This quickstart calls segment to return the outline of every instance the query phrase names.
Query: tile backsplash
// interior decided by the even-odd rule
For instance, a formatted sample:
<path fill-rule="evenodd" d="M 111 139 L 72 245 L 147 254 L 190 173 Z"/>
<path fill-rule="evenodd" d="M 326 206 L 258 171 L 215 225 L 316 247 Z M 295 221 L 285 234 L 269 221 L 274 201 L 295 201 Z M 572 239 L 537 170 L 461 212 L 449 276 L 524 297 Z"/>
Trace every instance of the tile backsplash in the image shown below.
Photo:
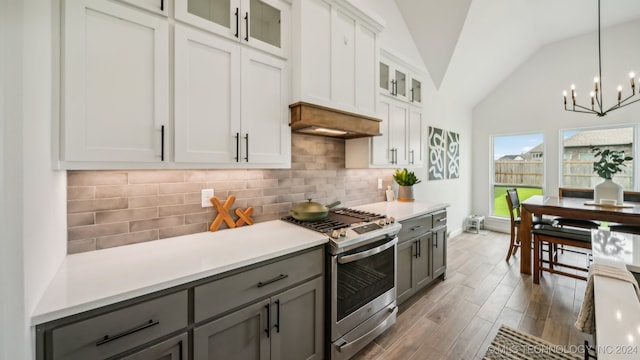
<path fill-rule="evenodd" d="M 292 169 L 262 170 L 150 170 L 68 171 L 67 203 L 68 235 L 68 254 L 77 253 L 207 231 L 216 213 L 213 207 L 201 208 L 201 189 L 213 188 L 216 197 L 223 201 L 231 194 L 237 196 L 230 212 L 235 220 L 234 208 L 254 207 L 252 217 L 255 222 L 274 220 L 286 215 L 293 204 L 309 198 L 321 203 L 328 203 L 339 199 L 345 207 L 374 202 L 384 201 L 384 190 L 377 190 L 377 179 L 382 177 L 385 187 L 391 184 L 392 169 L 345 169 L 344 140 L 298 134 L 292 134 Z"/>

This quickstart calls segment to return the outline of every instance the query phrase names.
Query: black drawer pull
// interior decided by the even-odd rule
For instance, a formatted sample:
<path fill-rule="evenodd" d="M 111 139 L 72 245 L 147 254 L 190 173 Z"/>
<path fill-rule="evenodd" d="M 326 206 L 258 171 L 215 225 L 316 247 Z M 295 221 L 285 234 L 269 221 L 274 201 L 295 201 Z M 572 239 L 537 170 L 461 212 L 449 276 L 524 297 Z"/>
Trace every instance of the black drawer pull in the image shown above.
<path fill-rule="evenodd" d="M 266 327 L 264 330 L 266 334 L 267 338 L 269 338 L 271 333 L 270 334 L 271 322 L 271 315 L 270 304 L 266 304 L 265 307 L 267 315 L 267 322 Z"/>
<path fill-rule="evenodd" d="M 100 346 L 115 340 L 132 334 L 145 329 L 159 324 L 158 320 L 150 320 L 138 326 L 133 328 L 114 335 L 113 336 L 105 335 L 104 338 L 96 342 L 96 346 Z"/>
<path fill-rule="evenodd" d="M 409 230 L 414 231 L 419 230 L 419 229 L 424 227 L 424 225 L 421 225 L 413 227 Z"/>
<path fill-rule="evenodd" d="M 263 282 L 262 281 L 257 284 L 258 289 L 259 288 L 270 284 L 275 282 L 279 281 L 288 277 L 289 276 L 285 274 L 281 274 L 276 277 L 269 280 L 267 280 Z"/>

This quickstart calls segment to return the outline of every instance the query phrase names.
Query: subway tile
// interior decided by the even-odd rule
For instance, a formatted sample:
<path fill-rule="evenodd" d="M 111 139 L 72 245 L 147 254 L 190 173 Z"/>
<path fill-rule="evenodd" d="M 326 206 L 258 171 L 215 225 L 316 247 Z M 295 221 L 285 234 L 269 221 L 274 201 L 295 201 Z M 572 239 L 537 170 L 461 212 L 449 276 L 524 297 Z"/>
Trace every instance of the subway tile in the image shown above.
<path fill-rule="evenodd" d="M 67 188 L 67 200 L 78 200 L 95 199 L 95 186 L 73 186 Z"/>
<path fill-rule="evenodd" d="M 146 242 L 159 239 L 158 230 L 148 230 L 150 231 L 131 232 L 126 234 L 102 237 L 96 238 L 96 249 L 104 249 L 119 246 L 132 244 L 137 243 Z"/>
<path fill-rule="evenodd" d="M 251 189 L 247 190 L 236 190 L 231 192 L 231 194 L 235 195 L 238 199 L 248 198 L 261 197 L 263 194 L 262 189 Z"/>
<path fill-rule="evenodd" d="M 206 188 L 206 183 L 165 183 L 159 184 L 158 193 L 161 194 L 180 194 L 189 193 L 200 192 L 201 190 Z"/>
<path fill-rule="evenodd" d="M 68 241 L 75 240 L 94 238 L 104 236 L 120 234 L 127 233 L 129 230 L 129 222 L 118 222 L 120 223 L 100 224 L 68 228 Z"/>
<path fill-rule="evenodd" d="M 222 170 L 195 170 L 191 171 L 184 171 L 184 182 L 208 182 L 225 180 L 229 180 L 229 172 Z"/>
<path fill-rule="evenodd" d="M 261 189 L 265 188 L 274 187 L 278 185 L 278 180 L 276 179 L 260 179 L 258 180 L 248 180 L 247 183 L 247 188 L 250 189 Z"/>
<path fill-rule="evenodd" d="M 262 206 L 263 214 L 285 213 L 285 215 L 289 211 L 291 207 L 291 203 L 275 203 L 277 204 L 266 205 Z"/>
<path fill-rule="evenodd" d="M 128 209 L 124 210 L 106 211 L 96 212 L 96 223 L 98 224 L 118 222 L 125 221 L 140 220 L 145 219 L 150 219 L 158 217 L 158 207 L 149 207 L 151 208 Z"/>
<path fill-rule="evenodd" d="M 95 198 L 101 198 L 128 197 L 135 196 L 156 195 L 158 192 L 158 184 L 139 184 L 137 185 L 129 185 L 107 186 L 97 186 L 95 189 Z"/>
<path fill-rule="evenodd" d="M 278 169 L 276 170 L 263 170 L 263 178 L 266 179 L 280 179 L 291 178 L 292 175 L 290 170 L 288 169 Z"/>
<path fill-rule="evenodd" d="M 184 194 L 173 194 L 171 195 L 145 196 L 141 197 L 133 197 L 129 198 L 129 208 L 140 208 L 157 206 L 170 205 L 176 205 L 185 203 L 184 198 Z"/>
<path fill-rule="evenodd" d="M 84 200 L 72 200 L 67 202 L 67 213 L 73 213 L 110 210 L 125 209 L 128 207 L 128 198 L 114 198 L 110 199 Z"/>
<path fill-rule="evenodd" d="M 225 191 L 241 189 L 245 189 L 247 188 L 247 184 L 245 180 L 237 180 L 235 181 L 229 180 L 225 181 L 218 181 L 211 183 L 206 184 L 210 187 L 214 188 L 214 192 L 221 191 Z"/>
<path fill-rule="evenodd" d="M 90 239 L 84 239 L 68 241 L 67 244 L 67 254 L 73 254 L 80 253 L 97 250 L 95 237 Z"/>
<path fill-rule="evenodd" d="M 131 232 L 137 232 L 146 230 L 166 228 L 176 226 L 180 226 L 184 224 L 184 215 L 179 215 L 177 216 L 163 217 L 144 220 L 138 220 L 130 222 L 130 226 Z"/>
<path fill-rule="evenodd" d="M 173 227 L 160 229 L 159 232 L 159 238 L 161 239 L 178 236 L 186 235 L 208 231 L 209 230 L 207 224 L 203 223 L 199 223 L 197 224 L 191 224 Z"/>
<path fill-rule="evenodd" d="M 210 224 L 213 220 L 215 216 L 216 215 L 212 212 L 203 212 L 205 213 L 189 214 L 184 216 L 184 220 L 185 224 L 196 224 L 201 223 Z"/>
<path fill-rule="evenodd" d="M 87 212 L 83 213 L 67 214 L 67 227 L 75 227 L 80 226 L 91 225 L 95 224 L 95 212 Z"/>
<path fill-rule="evenodd" d="M 122 185 L 127 184 L 128 175 L 127 172 L 97 171 L 69 171 L 67 174 L 67 186 L 71 187 L 74 186 L 85 186 L 108 185 Z"/>
<path fill-rule="evenodd" d="M 180 170 L 146 170 L 142 171 L 129 171 L 129 184 L 149 184 L 172 183 L 184 182 L 184 172 Z"/>
<path fill-rule="evenodd" d="M 177 215 L 181 215 L 194 213 L 198 213 L 206 211 L 202 208 L 200 203 L 195 204 L 176 205 L 168 206 L 163 206 L 159 207 L 159 216 L 162 217 Z"/>

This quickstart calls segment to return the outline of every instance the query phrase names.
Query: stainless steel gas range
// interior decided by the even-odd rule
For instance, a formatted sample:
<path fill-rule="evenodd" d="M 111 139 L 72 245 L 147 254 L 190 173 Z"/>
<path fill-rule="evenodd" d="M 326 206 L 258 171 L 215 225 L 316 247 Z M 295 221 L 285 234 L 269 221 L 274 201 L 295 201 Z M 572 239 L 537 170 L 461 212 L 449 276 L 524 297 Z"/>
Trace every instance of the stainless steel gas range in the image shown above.
<path fill-rule="evenodd" d="M 327 250 L 326 267 L 327 271 L 326 292 L 327 346 L 326 356 L 332 359 L 348 359 L 395 323 L 397 314 L 396 297 L 397 235 L 402 225 L 383 215 L 345 208 L 331 209 L 326 219 L 314 222 L 302 222 L 289 217 L 282 219 L 329 235 L 330 240 Z"/>

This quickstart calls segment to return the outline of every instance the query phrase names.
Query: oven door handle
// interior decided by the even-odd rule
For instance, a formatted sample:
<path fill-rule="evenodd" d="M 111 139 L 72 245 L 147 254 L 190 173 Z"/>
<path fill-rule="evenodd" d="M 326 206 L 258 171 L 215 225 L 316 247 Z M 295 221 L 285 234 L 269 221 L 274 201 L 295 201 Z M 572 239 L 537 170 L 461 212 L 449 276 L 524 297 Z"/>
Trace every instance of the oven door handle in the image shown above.
<path fill-rule="evenodd" d="M 370 257 L 388 249 L 396 245 L 398 240 L 396 236 L 392 240 L 378 247 L 357 253 L 349 255 L 345 255 L 338 257 L 338 263 L 344 264 L 356 261 L 365 258 Z"/>

